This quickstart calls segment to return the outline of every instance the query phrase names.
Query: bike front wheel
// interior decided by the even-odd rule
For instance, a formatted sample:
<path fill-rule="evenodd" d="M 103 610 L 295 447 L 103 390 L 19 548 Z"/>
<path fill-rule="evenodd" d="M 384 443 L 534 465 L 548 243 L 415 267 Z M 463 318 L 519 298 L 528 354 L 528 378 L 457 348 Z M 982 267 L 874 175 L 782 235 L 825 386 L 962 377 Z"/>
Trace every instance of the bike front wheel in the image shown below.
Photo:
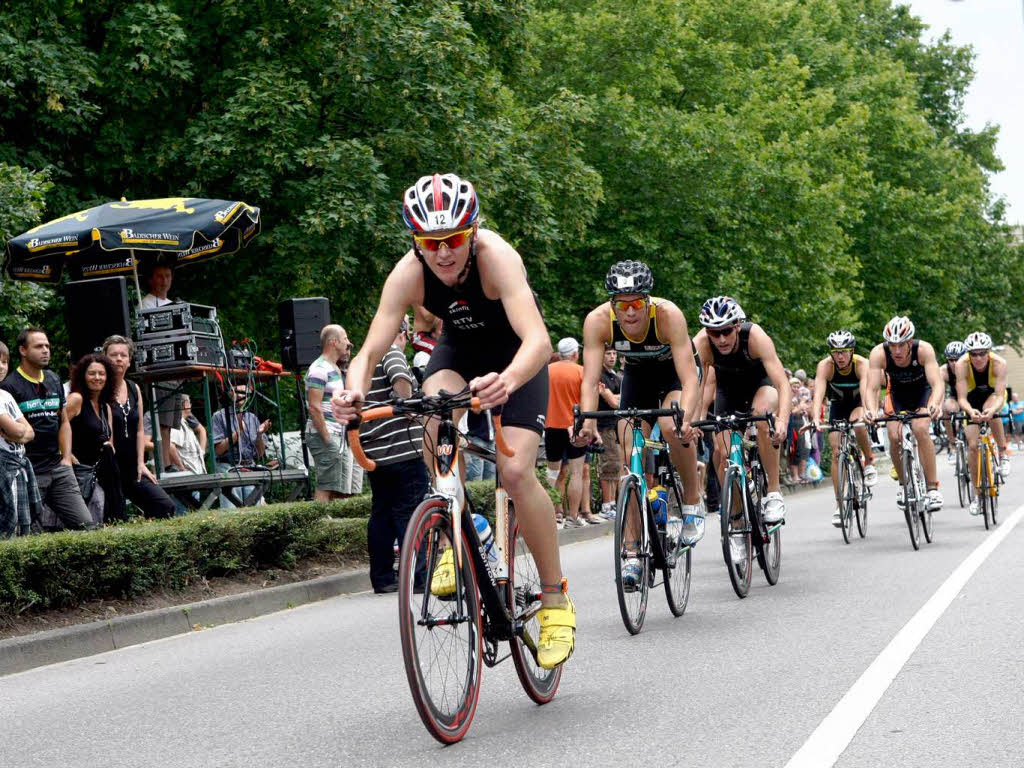
<path fill-rule="evenodd" d="M 637 476 L 631 474 L 625 476 L 621 482 L 616 508 L 615 551 L 615 577 L 618 601 L 623 622 L 630 634 L 636 634 L 641 631 L 645 618 L 650 586 L 651 548 L 644 519 L 645 511 L 644 501 L 641 497 L 640 486 Z"/>
<path fill-rule="evenodd" d="M 840 491 L 839 511 L 840 515 L 840 529 L 845 543 L 850 544 L 852 532 L 852 523 L 856 508 L 856 494 L 854 482 L 853 462 L 847 457 L 844 461 L 838 462 L 837 470 L 839 474 L 838 484 Z"/>
<path fill-rule="evenodd" d="M 921 528 L 926 542 L 931 543 L 933 540 L 933 512 L 929 506 L 926 489 L 926 484 L 922 466 L 919 461 L 915 461 L 915 480 L 918 494 L 918 507 L 921 524 Z"/>
<path fill-rule="evenodd" d="M 544 669 L 536 663 L 535 651 L 540 631 L 536 617 L 541 608 L 542 585 L 533 556 L 521 535 L 513 506 L 509 501 L 508 519 L 509 523 L 508 548 L 509 573 L 507 603 L 517 632 L 510 642 L 511 655 L 519 679 L 528 696 L 538 704 L 545 704 L 553 698 L 559 685 L 562 672 L 562 665 L 550 670 Z"/>
<path fill-rule="evenodd" d="M 988 530 L 992 524 L 992 500 L 990 479 L 991 467 L 990 453 L 986 445 L 983 444 L 979 446 L 979 475 L 980 481 L 979 504 L 981 508 L 985 529 Z"/>
<path fill-rule="evenodd" d="M 859 491 L 857 504 L 855 512 L 858 534 L 862 539 L 866 537 L 868 512 L 868 501 L 870 494 L 865 480 L 863 468 L 858 460 L 856 464 L 856 480 Z"/>
<path fill-rule="evenodd" d="M 963 446 L 959 444 L 956 449 L 956 471 L 958 494 L 960 505 L 963 508 L 969 505 L 971 498 L 972 485 L 970 475 L 968 471 L 967 462 Z"/>
<path fill-rule="evenodd" d="M 683 522 L 681 517 L 683 502 L 681 481 L 674 472 L 672 484 L 669 489 L 668 520 L 666 527 L 667 532 L 663 545 L 666 562 L 664 577 L 664 584 L 668 605 L 673 615 L 679 617 L 684 614 L 688 601 L 691 581 L 692 549 L 683 542 L 682 531 Z"/>
<path fill-rule="evenodd" d="M 917 491 L 914 470 L 915 461 L 909 452 L 904 452 L 902 459 L 903 463 L 904 512 L 913 549 L 918 550 L 920 546 L 920 519 L 918 511 L 919 500 L 917 496 Z"/>
<path fill-rule="evenodd" d="M 401 549 L 398 602 L 402 649 L 407 678 L 416 708 L 427 730 L 440 742 L 448 744 L 460 741 L 470 728 L 479 697 L 483 661 L 482 624 L 476 575 L 469 553 L 468 541 L 461 530 L 453 531 L 447 502 L 437 498 L 423 501 L 411 517 Z M 462 563 L 454 563 L 455 589 L 445 588 L 445 579 L 434 579 L 437 571 L 447 571 L 445 552 L 457 535 L 462 542 Z"/>
<path fill-rule="evenodd" d="M 738 472 L 729 471 L 722 489 L 721 502 L 722 548 L 730 579 L 735 592 L 741 598 L 746 597 L 749 592 L 752 570 L 752 558 L 751 523 L 743 500 L 744 488 Z M 737 541 L 737 559 L 733 560 L 732 541 Z"/>

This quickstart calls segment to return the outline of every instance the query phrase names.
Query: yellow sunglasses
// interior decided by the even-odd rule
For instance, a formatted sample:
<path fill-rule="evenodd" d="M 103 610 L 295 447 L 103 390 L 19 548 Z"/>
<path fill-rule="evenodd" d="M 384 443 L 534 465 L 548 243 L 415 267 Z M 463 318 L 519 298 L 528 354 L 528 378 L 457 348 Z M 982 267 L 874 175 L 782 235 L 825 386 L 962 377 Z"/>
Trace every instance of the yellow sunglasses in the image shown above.
<path fill-rule="evenodd" d="M 419 247 L 428 252 L 436 252 L 443 245 L 452 250 L 457 249 L 468 241 L 473 232 L 473 228 L 472 227 L 443 236 L 414 235 L 414 240 Z"/>

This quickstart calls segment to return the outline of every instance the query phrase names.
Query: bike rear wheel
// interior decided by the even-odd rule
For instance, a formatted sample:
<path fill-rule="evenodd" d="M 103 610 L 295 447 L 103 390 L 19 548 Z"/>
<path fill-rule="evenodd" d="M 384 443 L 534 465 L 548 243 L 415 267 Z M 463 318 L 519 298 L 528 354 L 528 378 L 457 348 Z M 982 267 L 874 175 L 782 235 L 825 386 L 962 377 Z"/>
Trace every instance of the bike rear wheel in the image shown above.
<path fill-rule="evenodd" d="M 668 490 L 669 495 L 667 532 L 663 544 L 666 560 L 666 567 L 664 575 L 664 584 L 667 602 L 672 614 L 677 617 L 682 616 L 687 606 L 691 581 L 692 549 L 682 541 L 682 520 L 679 516 L 675 523 L 672 515 L 681 516 L 683 501 L 681 481 L 673 471 L 672 484 Z"/>
<path fill-rule="evenodd" d="M 927 498 L 926 485 L 922 467 L 919 461 L 915 461 L 915 480 L 918 493 L 918 507 L 921 526 L 926 542 L 931 543 L 933 539 L 933 512 L 930 508 Z"/>
<path fill-rule="evenodd" d="M 918 503 L 914 471 L 915 462 L 910 453 L 905 451 L 902 460 L 903 464 L 904 492 L 904 512 L 913 549 L 918 550 L 920 546 L 920 519 L 918 513 Z"/>
<path fill-rule="evenodd" d="M 511 656 L 519 679 L 528 696 L 538 704 L 545 704 L 553 698 L 559 685 L 562 672 L 562 665 L 550 670 L 543 669 L 536 662 L 534 652 L 540 631 L 536 616 L 541 607 L 542 586 L 533 556 L 521 535 L 513 506 L 510 501 L 508 519 L 509 523 L 508 550 L 509 572 L 507 603 L 513 616 L 515 626 L 522 626 L 522 632 L 513 637 L 510 643 Z M 533 643 L 533 650 L 528 644 Z"/>
<path fill-rule="evenodd" d="M 730 470 L 726 476 L 721 495 L 721 516 L 723 554 L 733 588 L 740 598 L 746 597 L 749 591 L 752 571 L 752 556 L 751 523 L 743 504 L 743 485 L 738 472 Z M 733 559 L 730 543 L 733 539 L 737 540 L 744 555 L 737 563 Z M 736 520 L 730 519 L 736 515 Z"/>
<path fill-rule="evenodd" d="M 998 522 L 998 512 L 1000 492 L 1001 486 L 1005 483 L 997 467 L 993 473 L 995 480 L 991 502 L 991 514 L 993 528 Z"/>
<path fill-rule="evenodd" d="M 859 491 L 857 504 L 855 512 L 858 534 L 862 539 L 865 538 L 867 530 L 868 506 L 868 502 L 870 494 L 867 487 L 864 475 L 864 470 L 859 461 L 856 464 L 856 480 Z"/>
<path fill-rule="evenodd" d="M 471 725 L 479 697 L 483 662 L 482 623 L 476 575 L 465 534 L 459 530 L 463 554 L 461 568 L 457 564 L 456 590 L 451 596 L 439 597 L 432 593 L 431 585 L 434 572 L 441 560 L 446 544 L 454 541 L 447 501 L 429 498 L 421 503 L 411 517 L 401 549 L 398 602 L 403 657 L 408 681 L 416 708 L 427 730 L 440 742 L 450 744 L 462 740 Z M 417 563 L 422 564 L 421 573 L 417 574 Z"/>
<path fill-rule="evenodd" d="M 959 501 L 962 508 L 968 506 L 971 500 L 972 483 L 968 469 L 966 456 L 962 445 L 958 445 L 956 449 L 956 473 Z"/>
<path fill-rule="evenodd" d="M 643 518 L 646 512 L 637 477 L 631 474 L 625 476 L 621 483 L 616 507 L 615 548 L 615 577 L 618 601 L 623 622 L 630 634 L 640 633 L 644 623 L 650 586 L 649 579 L 651 564 L 650 542 Z M 623 577 L 627 561 L 637 559 L 640 571 L 636 586 L 625 587 Z"/>
<path fill-rule="evenodd" d="M 781 564 L 781 523 L 766 525 L 761 517 L 762 501 L 766 493 L 766 479 L 763 468 L 758 464 L 752 468 L 754 495 L 748 498 L 752 528 L 752 540 L 757 556 L 758 563 L 768 583 L 773 586 L 778 582 Z M 762 538 L 762 530 L 766 535 Z"/>

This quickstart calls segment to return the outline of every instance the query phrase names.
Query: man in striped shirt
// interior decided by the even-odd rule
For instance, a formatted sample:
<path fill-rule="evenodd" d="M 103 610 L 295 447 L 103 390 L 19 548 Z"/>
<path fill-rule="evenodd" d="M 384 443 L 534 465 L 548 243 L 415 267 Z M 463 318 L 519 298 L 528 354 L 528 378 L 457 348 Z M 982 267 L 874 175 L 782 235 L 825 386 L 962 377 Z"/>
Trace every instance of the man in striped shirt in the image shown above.
<path fill-rule="evenodd" d="M 421 457 L 422 425 L 402 417 L 364 423 L 360 430 L 360 441 L 366 456 L 376 462 L 376 469 L 368 474 L 372 493 L 371 515 L 368 522 L 368 543 L 371 583 L 376 593 L 396 592 L 398 587 L 393 568 L 394 560 L 393 545 L 396 539 L 401 544 L 411 515 L 428 490 L 428 476 Z M 367 397 L 367 405 L 383 402 L 395 396 L 410 397 L 416 381 L 407 363 L 404 351 L 410 335 L 410 325 L 406 318 L 392 345 L 374 371 Z"/>

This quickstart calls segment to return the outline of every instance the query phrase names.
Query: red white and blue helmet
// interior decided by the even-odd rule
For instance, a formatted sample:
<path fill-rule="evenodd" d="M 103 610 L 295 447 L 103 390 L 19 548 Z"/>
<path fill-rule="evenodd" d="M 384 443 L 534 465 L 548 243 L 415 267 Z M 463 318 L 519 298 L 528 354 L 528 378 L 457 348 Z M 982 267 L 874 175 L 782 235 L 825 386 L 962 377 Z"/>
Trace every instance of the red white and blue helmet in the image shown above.
<path fill-rule="evenodd" d="M 407 189 L 403 197 L 403 219 L 412 232 L 430 232 L 456 229 L 470 225 L 478 219 L 479 211 L 478 199 L 472 184 L 452 173 L 421 176 L 416 183 Z"/>
<path fill-rule="evenodd" d="M 907 316 L 894 316 L 886 325 L 883 331 L 883 337 L 886 342 L 890 344 L 900 343 L 912 340 L 915 334 L 915 329 L 914 325 Z"/>
<path fill-rule="evenodd" d="M 737 302 L 729 296 L 719 296 L 708 299 L 703 305 L 699 317 L 700 324 L 706 328 L 718 328 L 725 327 L 744 320 L 745 314 Z"/>

